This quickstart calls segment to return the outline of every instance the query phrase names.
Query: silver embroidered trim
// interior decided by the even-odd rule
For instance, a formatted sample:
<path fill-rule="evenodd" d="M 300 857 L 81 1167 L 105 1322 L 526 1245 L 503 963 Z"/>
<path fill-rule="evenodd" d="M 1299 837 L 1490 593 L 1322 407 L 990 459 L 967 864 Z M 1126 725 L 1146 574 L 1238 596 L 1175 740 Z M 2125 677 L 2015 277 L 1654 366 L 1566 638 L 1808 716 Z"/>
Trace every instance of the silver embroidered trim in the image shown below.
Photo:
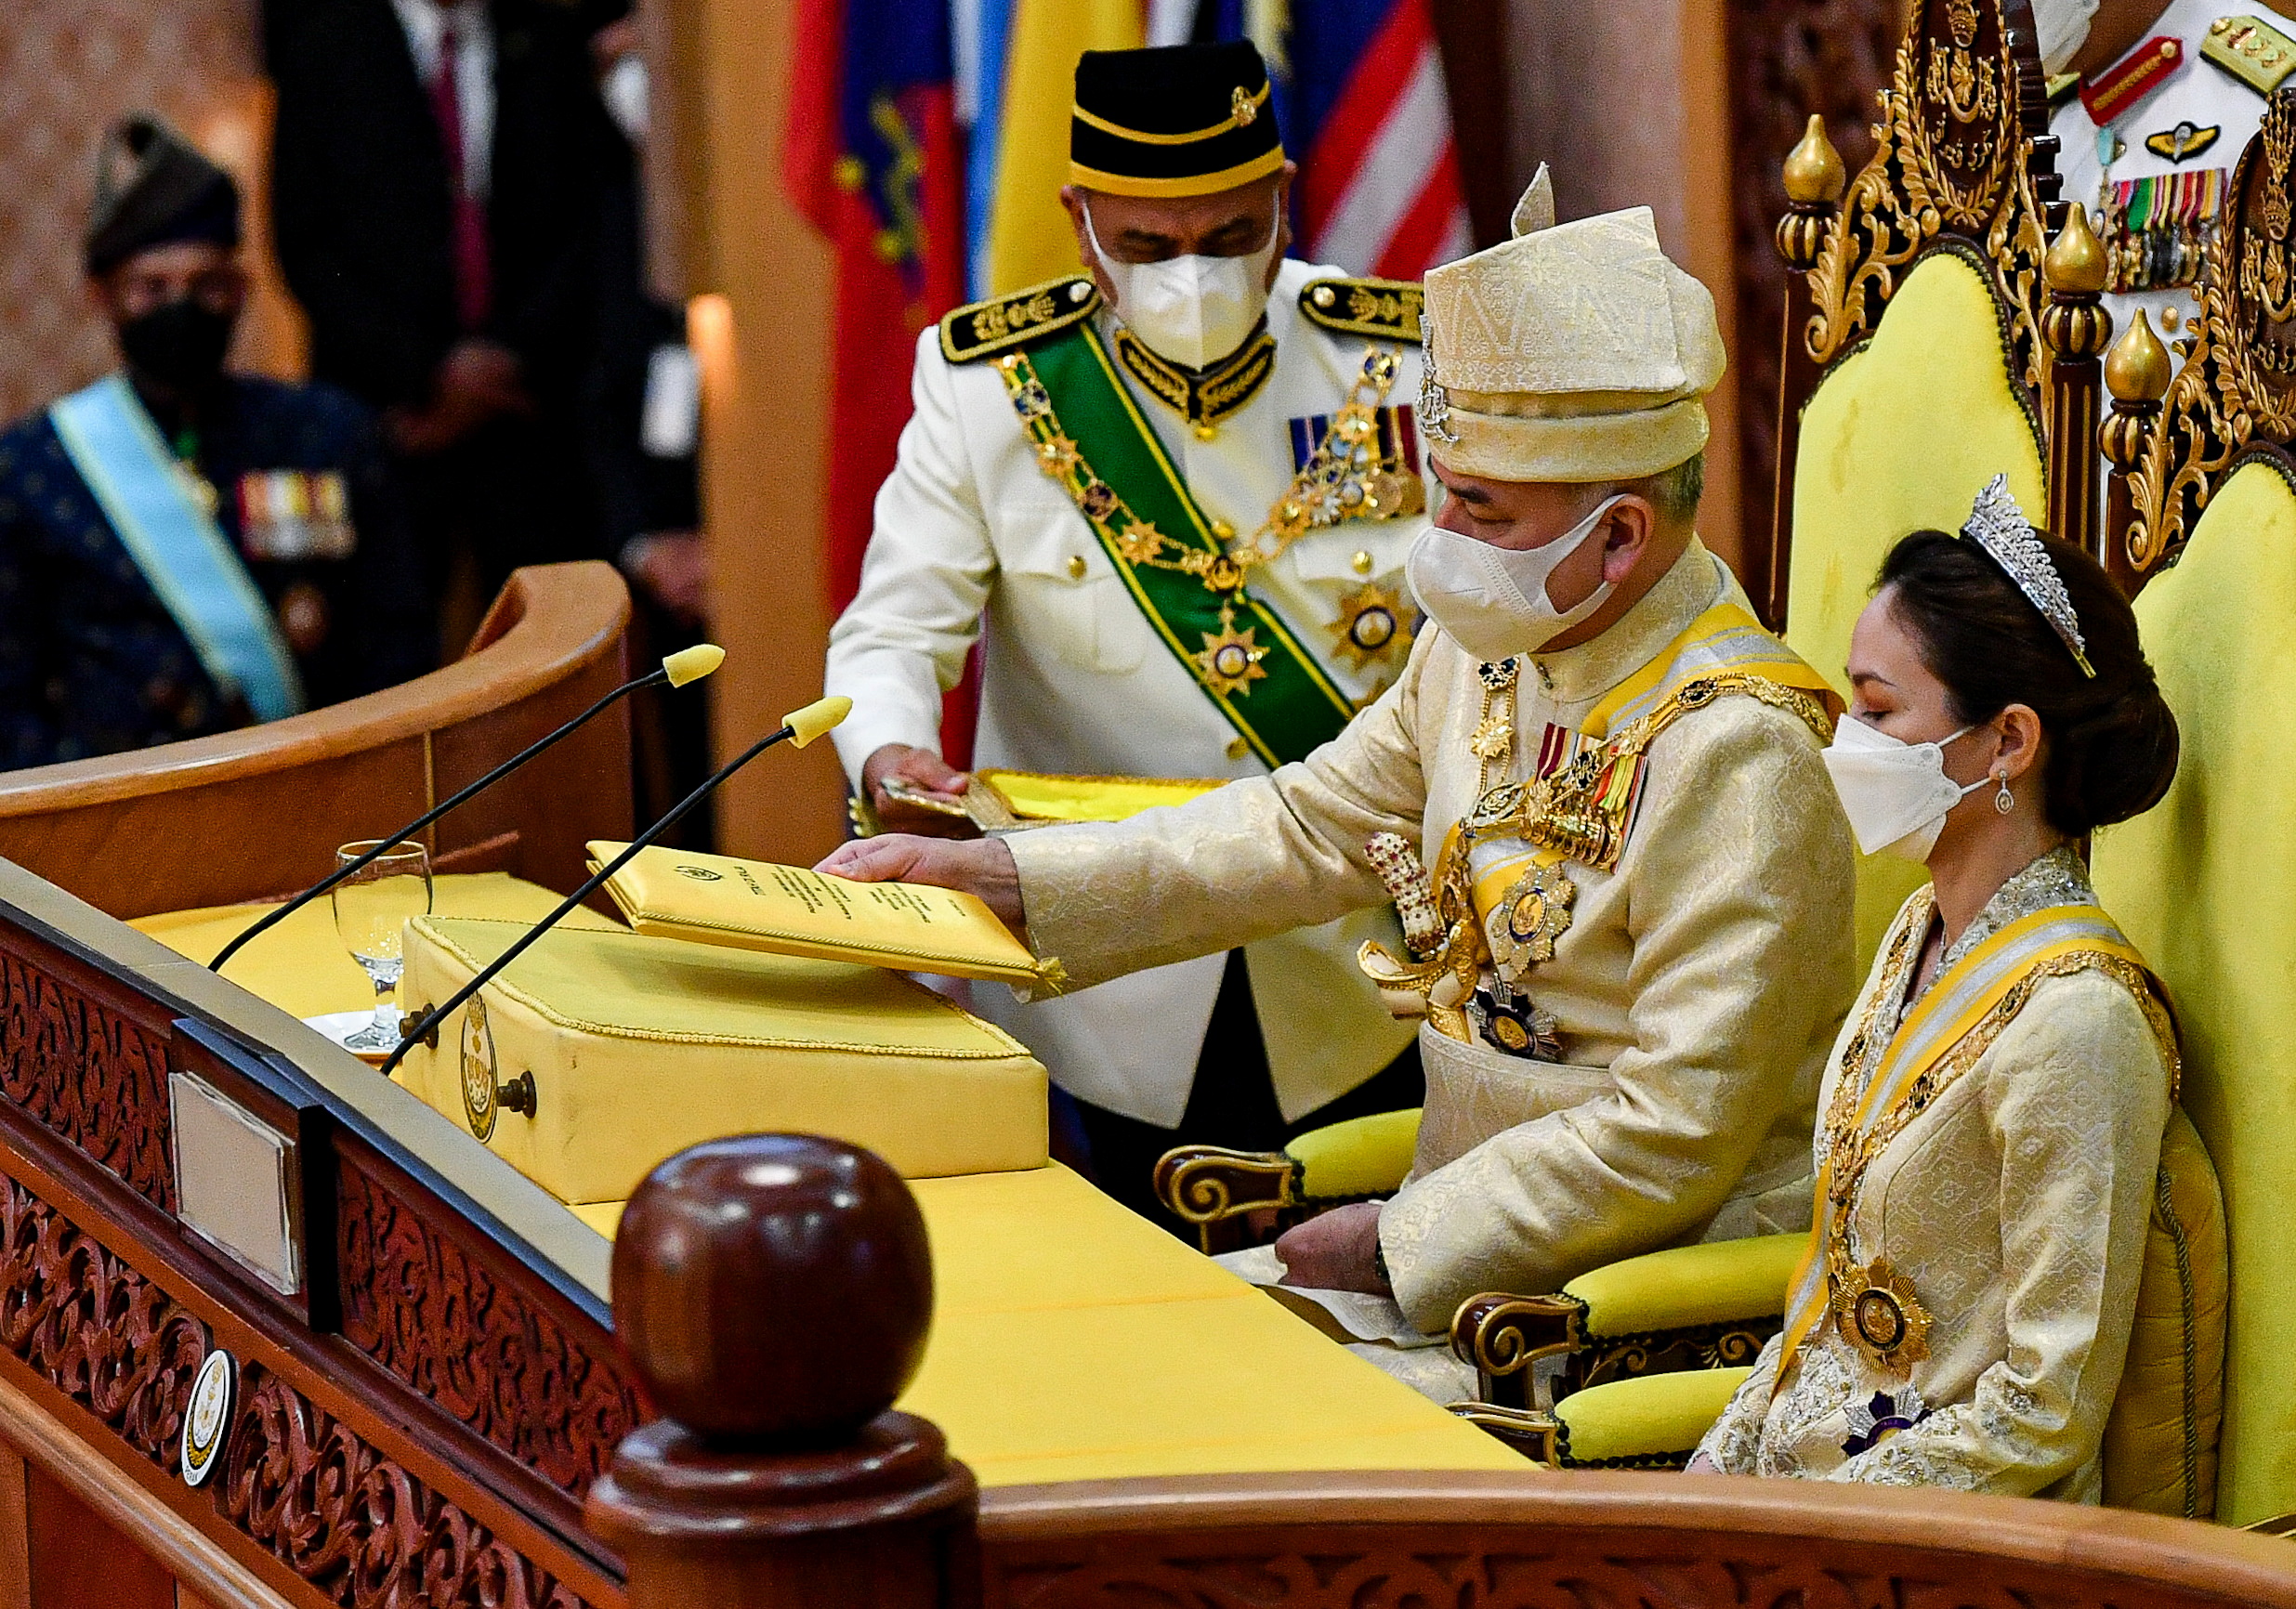
<path fill-rule="evenodd" d="M 1434 327 L 1423 307 L 1421 321 L 1423 341 L 1422 382 L 1416 419 L 1422 433 L 1428 439 L 1450 445 L 1456 445 L 1462 439 L 1451 426 L 1449 394 L 1438 379 L 1435 356 L 1436 335 Z"/>
<path fill-rule="evenodd" d="M 2005 474 L 1999 474 L 1979 491 L 1961 534 L 1976 543 L 1993 558 L 2066 644 L 2085 674 L 2093 677 L 2078 617 L 2063 582 L 2038 534 L 2008 489 Z"/>

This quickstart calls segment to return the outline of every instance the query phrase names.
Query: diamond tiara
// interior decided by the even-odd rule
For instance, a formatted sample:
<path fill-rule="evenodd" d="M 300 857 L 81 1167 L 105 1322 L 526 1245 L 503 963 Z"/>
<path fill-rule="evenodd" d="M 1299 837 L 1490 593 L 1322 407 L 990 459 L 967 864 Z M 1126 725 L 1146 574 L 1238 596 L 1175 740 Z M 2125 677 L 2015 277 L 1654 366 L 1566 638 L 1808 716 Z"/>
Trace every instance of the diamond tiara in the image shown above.
<path fill-rule="evenodd" d="M 1961 534 L 1980 546 L 2000 567 L 2063 641 L 2085 676 L 2093 678 L 2095 674 L 2085 653 L 2085 642 L 2074 607 L 2044 544 L 2009 491 L 2005 474 L 1999 474 L 1979 491 Z"/>

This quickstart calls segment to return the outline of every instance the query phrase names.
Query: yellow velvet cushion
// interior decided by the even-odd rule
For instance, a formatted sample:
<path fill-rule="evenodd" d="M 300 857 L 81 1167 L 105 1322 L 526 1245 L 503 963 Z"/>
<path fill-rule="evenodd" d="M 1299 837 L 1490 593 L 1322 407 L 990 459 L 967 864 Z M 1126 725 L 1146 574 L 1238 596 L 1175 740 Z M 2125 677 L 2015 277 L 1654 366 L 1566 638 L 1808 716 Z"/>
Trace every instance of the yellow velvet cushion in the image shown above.
<path fill-rule="evenodd" d="M 1562 1398 L 1553 1412 L 1563 1432 L 1557 1439 L 1558 1462 L 1567 1468 L 1678 1466 L 1685 1462 L 1752 1371 L 1748 1367 L 1660 1373 L 1592 1387 Z"/>
<path fill-rule="evenodd" d="M 1284 1149 L 1302 1167 L 1302 1197 L 1310 1200 L 1384 1195 L 1398 1189 L 1411 1166 L 1422 1113 L 1419 1107 L 1363 1117 L 1329 1125 L 1295 1138 Z"/>
<path fill-rule="evenodd" d="M 376 1000 L 373 984 L 346 949 L 335 929 L 331 902 L 322 898 L 302 909 L 251 942 L 227 965 L 226 975 L 249 992 L 292 1014 L 302 1017 L 373 1007 Z M 440 915 L 497 918 L 531 924 L 561 903 L 561 895 L 502 872 L 439 875 L 434 880 L 433 913 Z M 260 903 L 199 909 L 137 918 L 129 924 L 204 965 L 229 942 L 277 906 Z M 619 922 L 578 906 L 562 925 L 620 931 Z"/>
<path fill-rule="evenodd" d="M 1614 1338 L 1734 1321 L 1782 1317 L 1787 1287 L 1808 1241 L 1806 1235 L 1788 1234 L 1673 1248 L 1628 1259 L 1592 1271 L 1568 1283 L 1562 1292 L 1586 1304 L 1585 1327 L 1590 1337 Z"/>
<path fill-rule="evenodd" d="M 2170 794 L 2148 815 L 2097 835 L 2093 873 L 2101 899 L 2172 990 L 2186 1053 L 2183 1102 L 2218 1170 L 2231 1236 L 2225 1403 L 2217 1516 L 2237 1525 L 2296 1509 L 2296 1371 L 2288 1364 L 2296 1298 L 2296 1247 L 2286 1229 L 2296 1218 L 2296 833 L 2289 830 L 2289 803 L 2296 795 L 2296 501 L 2272 468 L 2246 465 L 2218 490 L 2180 563 L 2153 581 L 2135 601 L 2145 646 L 2182 728 L 2182 761 Z"/>
<path fill-rule="evenodd" d="M 556 929 L 522 953 L 481 995 L 498 1085 L 531 1074 L 536 1108 L 529 1114 L 499 1109 L 485 1143 L 505 1160 L 565 1202 L 623 1200 L 654 1165 L 685 1146 L 732 1133 L 790 1132 L 821 1134 L 869 1146 L 907 1178 L 1041 1168 L 1046 1158 L 1045 1072 L 1018 1042 L 904 976 L 877 968 L 691 944 L 629 934 Z M 529 930 L 520 923 L 433 917 L 407 924 L 405 991 L 412 1001 L 442 1001 Z M 466 1121 L 466 1007 L 443 1027 L 436 1051 L 418 1042 L 399 1069 L 405 1086 L 457 1121 Z"/>
<path fill-rule="evenodd" d="M 2046 504 L 2039 433 L 2013 379 L 1995 302 L 1984 275 L 1960 255 L 1941 251 L 1922 259 L 1897 288 L 1870 342 L 1830 368 L 1803 413 L 1794 483 L 1786 640 L 1845 692 L 1844 668 L 1854 622 L 1867 602 L 1883 559 L 1896 541 L 1916 529 L 1959 530 L 1978 490 L 1997 473 L 2007 473 L 2011 491 L 2038 520 Z M 1925 873 L 1911 863 L 1871 857 L 1860 862 L 1856 916 L 1861 960 L 1870 960 L 1894 914 Z"/>
<path fill-rule="evenodd" d="M 2198 1518 L 2210 1518 L 2215 1506 L 2217 1446 L 2222 1413 L 2227 1253 L 2222 1197 L 2207 1151 L 2182 1110 L 2172 1112 L 2164 1140 L 2137 1306 L 2126 1365 L 2104 1438 L 2104 1501 L 2110 1506 Z"/>

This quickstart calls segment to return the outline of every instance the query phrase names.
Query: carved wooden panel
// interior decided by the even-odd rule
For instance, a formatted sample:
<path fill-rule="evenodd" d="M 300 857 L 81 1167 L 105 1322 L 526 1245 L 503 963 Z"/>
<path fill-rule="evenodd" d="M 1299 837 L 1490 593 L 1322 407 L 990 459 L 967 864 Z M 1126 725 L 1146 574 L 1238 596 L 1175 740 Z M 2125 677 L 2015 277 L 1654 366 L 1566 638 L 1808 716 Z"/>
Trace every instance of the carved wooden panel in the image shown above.
<path fill-rule="evenodd" d="M 348 1151 L 339 1155 L 338 1233 L 344 1337 L 393 1374 L 549 1482 L 579 1498 L 606 1468 L 616 1445 L 642 1418 L 636 1391 L 619 1368 L 606 1335 L 583 1339 L 501 1274 L 501 1254 L 481 1256 L 476 1237 L 435 1210 L 421 1212 Z"/>
<path fill-rule="evenodd" d="M 255 1360 L 243 1359 L 242 1384 L 223 1465 L 205 1490 L 218 1523 L 239 1532 L 311 1587 L 320 1599 L 351 1609 L 415 1603 L 443 1609 L 583 1609 L 580 1598 Z M 0 1173 L 0 1348 L 102 1422 L 132 1456 L 166 1470 L 174 1465 L 191 1380 L 213 1341 L 207 1326 L 158 1284 L 99 1244 L 19 1181 Z"/>
<path fill-rule="evenodd" d="M 1769 531 L 1772 522 L 1771 491 L 1778 448 L 1776 412 L 1780 386 L 1779 336 L 1785 307 L 1786 270 L 1772 239 L 1777 221 L 1788 209 L 1781 167 L 1813 112 L 1825 117 L 1829 135 L 1851 173 L 1859 170 L 1872 154 L 1877 96 L 1887 84 L 1905 18 L 1907 0 L 1733 0 L 1728 15 L 1737 313 L 1732 354 L 1739 400 L 1744 529 L 1750 533 Z"/>
<path fill-rule="evenodd" d="M 987 1549 L 985 1609 L 2228 1609 L 2241 1599 L 2001 1558 L 1955 1555 L 1868 1543 L 1683 1533 L 1627 1535 L 1562 1530 L 1505 1537 L 1496 1527 L 1330 1528 L 1115 1537 Z"/>
<path fill-rule="evenodd" d="M 0 1093 L 165 1211 L 175 1210 L 175 1187 L 170 1155 L 165 1040 L 163 1036 L 106 1009 L 88 995 L 12 951 L 0 951 Z"/>

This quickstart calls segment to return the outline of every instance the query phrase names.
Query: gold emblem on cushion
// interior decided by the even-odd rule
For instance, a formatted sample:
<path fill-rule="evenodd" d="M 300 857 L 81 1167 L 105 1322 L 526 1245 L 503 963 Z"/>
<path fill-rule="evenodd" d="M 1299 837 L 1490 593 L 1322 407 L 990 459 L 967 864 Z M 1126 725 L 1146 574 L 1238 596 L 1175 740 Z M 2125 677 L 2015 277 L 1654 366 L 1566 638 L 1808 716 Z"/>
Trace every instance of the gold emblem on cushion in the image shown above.
<path fill-rule="evenodd" d="M 467 1128 L 481 1144 L 491 1139 L 498 1113 L 496 1103 L 496 1053 L 482 994 L 472 998 L 466 1004 L 460 1046 L 460 1080 Z"/>
<path fill-rule="evenodd" d="M 1886 1258 L 1876 1258 L 1867 1265 L 1852 1265 L 1834 1286 L 1836 1318 L 1843 1337 L 1875 1366 L 1898 1374 L 1909 1373 L 1911 1365 L 1929 1357 L 1926 1338 L 1934 1320 L 1918 1300 L 1912 1283 L 1896 1271 Z"/>

